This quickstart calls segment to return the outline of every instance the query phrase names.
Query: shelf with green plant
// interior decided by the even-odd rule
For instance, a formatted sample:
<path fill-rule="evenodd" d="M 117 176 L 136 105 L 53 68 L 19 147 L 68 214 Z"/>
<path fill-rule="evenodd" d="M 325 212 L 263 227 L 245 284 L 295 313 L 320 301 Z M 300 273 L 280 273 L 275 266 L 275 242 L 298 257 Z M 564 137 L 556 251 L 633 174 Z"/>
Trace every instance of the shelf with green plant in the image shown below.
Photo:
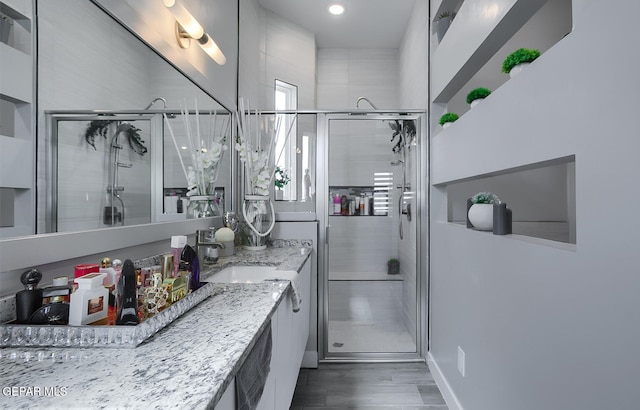
<path fill-rule="evenodd" d="M 446 113 L 441 116 L 439 122 L 440 125 L 444 128 L 445 128 L 451 125 L 451 124 L 459 119 L 459 115 L 457 113 L 451 112 L 450 113 Z"/>
<path fill-rule="evenodd" d="M 466 102 L 471 105 L 472 108 L 485 98 L 491 94 L 491 90 L 483 87 L 479 87 L 474 89 L 468 93 L 466 98 Z"/>
<path fill-rule="evenodd" d="M 502 72 L 508 74 L 512 77 L 520 72 L 523 66 L 532 62 L 538 58 L 541 54 L 539 50 L 533 49 L 520 48 L 507 56 L 503 62 L 502 67 Z"/>

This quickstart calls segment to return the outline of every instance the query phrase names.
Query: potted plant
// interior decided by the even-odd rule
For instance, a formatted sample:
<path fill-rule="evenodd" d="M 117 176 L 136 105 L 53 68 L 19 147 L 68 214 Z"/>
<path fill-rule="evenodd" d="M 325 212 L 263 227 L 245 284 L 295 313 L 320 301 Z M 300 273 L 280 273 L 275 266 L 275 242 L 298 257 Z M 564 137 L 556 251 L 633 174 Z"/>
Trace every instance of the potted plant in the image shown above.
<path fill-rule="evenodd" d="M 452 123 L 456 121 L 459 117 L 460 116 L 456 113 L 450 112 L 452 113 L 446 113 L 441 116 L 439 122 L 440 125 L 444 128 L 448 127 Z"/>
<path fill-rule="evenodd" d="M 398 274 L 400 273 L 399 268 L 399 260 L 395 258 L 392 258 L 388 260 L 387 265 L 388 271 L 387 269 L 387 274 Z"/>
<path fill-rule="evenodd" d="M 283 200 L 284 193 L 283 188 L 290 182 L 290 178 L 284 170 L 277 166 L 275 170 L 274 184 L 276 188 L 275 195 L 275 200 Z"/>
<path fill-rule="evenodd" d="M 507 56 L 502 65 L 502 72 L 510 74 L 510 77 L 514 77 L 516 75 L 522 70 L 524 66 L 531 63 L 541 55 L 540 51 L 536 49 L 532 49 L 520 48 Z"/>
<path fill-rule="evenodd" d="M 469 220 L 475 229 L 482 230 L 493 230 L 493 205 L 502 203 L 498 196 L 490 192 L 479 192 L 471 197 L 472 206 L 469 208 L 468 215 Z"/>
<path fill-rule="evenodd" d="M 491 92 L 489 89 L 482 87 L 478 88 L 475 88 L 467 94 L 466 101 L 472 108 L 485 98 L 491 94 Z"/>
<path fill-rule="evenodd" d="M 455 13 L 448 11 L 444 11 L 438 15 L 434 20 L 434 24 L 436 33 L 437 34 L 438 42 L 440 42 L 448 29 L 451 23 L 455 16 Z"/>

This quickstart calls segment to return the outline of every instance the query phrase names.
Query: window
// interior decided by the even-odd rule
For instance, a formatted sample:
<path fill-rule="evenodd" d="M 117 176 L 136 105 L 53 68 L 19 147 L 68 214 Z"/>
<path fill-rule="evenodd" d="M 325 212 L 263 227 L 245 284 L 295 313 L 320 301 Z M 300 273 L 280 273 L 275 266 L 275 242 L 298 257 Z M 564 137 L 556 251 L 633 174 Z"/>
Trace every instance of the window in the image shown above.
<path fill-rule="evenodd" d="M 280 121 L 279 133 L 276 138 L 276 159 L 275 163 L 287 176 L 291 180 L 284 186 L 282 200 L 296 200 L 300 172 L 298 172 L 297 155 L 299 150 L 297 147 L 297 125 L 294 121 L 296 116 L 292 114 L 278 114 L 275 121 Z M 297 109 L 297 87 L 279 80 L 275 80 L 275 108 L 277 111 Z M 278 194 L 276 194 L 276 199 L 279 199 Z"/>

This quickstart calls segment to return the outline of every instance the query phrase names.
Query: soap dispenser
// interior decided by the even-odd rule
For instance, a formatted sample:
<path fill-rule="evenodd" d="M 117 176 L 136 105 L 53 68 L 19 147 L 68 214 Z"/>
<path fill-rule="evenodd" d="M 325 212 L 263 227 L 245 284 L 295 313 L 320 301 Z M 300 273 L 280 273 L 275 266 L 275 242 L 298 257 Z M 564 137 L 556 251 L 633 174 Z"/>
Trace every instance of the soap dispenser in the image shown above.
<path fill-rule="evenodd" d="M 124 262 L 121 275 L 117 287 L 117 309 L 118 309 L 116 321 L 116 325 L 132 325 L 134 326 L 138 324 L 137 301 L 137 290 L 136 286 L 137 282 L 136 274 L 134 264 L 130 259 L 126 259 Z"/>
<path fill-rule="evenodd" d="M 16 313 L 17 323 L 22 324 L 26 324 L 33 313 L 42 306 L 43 294 L 43 290 L 35 288 L 42 278 L 42 273 L 36 269 L 30 269 L 22 273 L 20 280 L 25 285 L 25 289 L 16 294 Z"/>

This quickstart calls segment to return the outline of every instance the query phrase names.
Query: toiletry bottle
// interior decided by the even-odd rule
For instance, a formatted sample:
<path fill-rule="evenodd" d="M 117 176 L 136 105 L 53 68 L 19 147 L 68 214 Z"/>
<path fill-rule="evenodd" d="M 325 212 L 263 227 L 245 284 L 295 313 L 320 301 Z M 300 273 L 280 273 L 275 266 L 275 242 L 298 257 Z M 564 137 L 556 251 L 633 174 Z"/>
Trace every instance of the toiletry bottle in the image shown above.
<path fill-rule="evenodd" d="M 105 275 L 104 273 L 90 273 L 74 280 L 78 284 L 78 288 L 71 296 L 69 315 L 69 324 L 79 326 L 93 323 L 104 320 L 106 325 L 108 314 L 108 290 L 103 286 L 103 282 Z"/>
<path fill-rule="evenodd" d="M 22 324 L 26 324 L 33 313 L 42 306 L 43 293 L 42 289 L 36 289 L 37 285 L 42 278 L 42 273 L 36 269 L 31 269 L 22 273 L 20 280 L 26 288 L 16 294 L 16 311 L 17 323 Z"/>
<path fill-rule="evenodd" d="M 89 274 L 99 272 L 100 268 L 100 265 L 96 264 L 79 264 L 74 266 L 74 278 L 76 278 Z"/>
<path fill-rule="evenodd" d="M 178 270 L 178 266 L 180 262 L 180 256 L 182 251 L 184 247 L 187 243 L 187 237 L 183 235 L 177 235 L 171 237 L 171 253 L 173 256 L 174 265 L 171 277 L 176 277 Z"/>
<path fill-rule="evenodd" d="M 126 259 L 123 265 L 122 273 L 117 286 L 118 290 L 118 300 L 117 304 L 118 310 L 116 322 L 116 325 L 132 325 L 134 326 L 138 324 L 137 303 L 136 275 L 134 265 L 130 259 Z"/>
<path fill-rule="evenodd" d="M 181 260 L 188 263 L 191 269 L 190 274 L 190 280 L 188 286 L 188 291 L 193 291 L 197 290 L 200 286 L 199 269 L 199 260 L 197 254 L 194 249 L 190 246 L 186 244 L 181 255 Z"/>
<path fill-rule="evenodd" d="M 359 207 L 359 213 L 361 216 L 365 215 L 365 198 L 363 193 L 360 198 Z"/>
<path fill-rule="evenodd" d="M 43 304 L 52 303 L 63 302 L 70 303 L 70 297 L 72 289 L 68 282 L 68 278 L 65 276 L 53 278 L 53 285 L 49 287 L 43 289 Z"/>
<path fill-rule="evenodd" d="M 173 277 L 174 263 L 173 255 L 169 254 L 166 254 L 161 256 L 161 270 L 163 281 L 166 277 L 167 278 Z"/>
<path fill-rule="evenodd" d="M 341 200 L 341 215 L 345 215 L 345 216 L 349 214 L 349 204 L 346 195 L 342 195 Z"/>
<path fill-rule="evenodd" d="M 69 318 L 70 300 L 71 286 L 69 286 L 67 277 L 58 277 L 53 280 L 53 286 L 47 287 L 43 289 L 43 305 L 30 316 L 29 323 L 34 324 L 57 325 L 67 325 Z"/>
<path fill-rule="evenodd" d="M 341 213 L 341 199 L 338 193 L 336 193 L 336 194 L 333 201 L 334 206 L 333 210 L 333 214 L 336 215 L 340 215 Z"/>

